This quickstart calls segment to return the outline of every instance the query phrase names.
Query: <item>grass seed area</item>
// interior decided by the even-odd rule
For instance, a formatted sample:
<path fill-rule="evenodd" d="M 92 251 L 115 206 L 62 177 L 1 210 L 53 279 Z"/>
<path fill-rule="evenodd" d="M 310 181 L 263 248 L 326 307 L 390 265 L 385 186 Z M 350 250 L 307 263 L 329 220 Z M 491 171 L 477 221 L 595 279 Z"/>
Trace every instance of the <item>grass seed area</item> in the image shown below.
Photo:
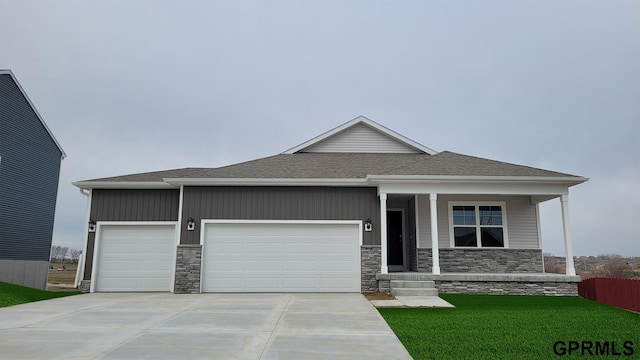
<path fill-rule="evenodd" d="M 1 282 L 0 283 L 0 308 L 10 306 L 42 300 L 45 300 L 78 294 L 81 293 L 76 291 L 72 292 L 55 292 L 47 291 Z"/>
<path fill-rule="evenodd" d="M 516 296 L 441 294 L 441 298 L 455 305 L 453 309 L 403 308 L 382 308 L 378 310 L 405 346 L 414 359 L 535 359 L 558 358 L 553 346 L 556 341 L 586 341 L 615 342 L 617 351 L 622 353 L 625 340 L 633 342 L 634 356 L 640 356 L 640 315 L 577 297 Z"/>

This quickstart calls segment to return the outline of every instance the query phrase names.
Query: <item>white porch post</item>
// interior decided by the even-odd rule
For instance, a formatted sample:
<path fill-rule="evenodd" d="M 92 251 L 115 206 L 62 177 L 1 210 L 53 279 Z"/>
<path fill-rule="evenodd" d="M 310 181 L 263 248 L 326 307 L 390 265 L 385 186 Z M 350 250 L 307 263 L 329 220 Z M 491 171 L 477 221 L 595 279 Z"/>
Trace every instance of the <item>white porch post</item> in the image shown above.
<path fill-rule="evenodd" d="M 566 261 L 566 275 L 576 275 L 574 264 L 572 246 L 571 238 L 570 233 L 570 224 L 568 202 L 568 195 L 562 195 L 560 198 L 562 215 L 563 229 L 564 240 Z"/>
<path fill-rule="evenodd" d="M 380 221 L 381 219 L 380 228 L 381 250 L 381 274 L 388 274 L 387 243 L 387 193 L 380 193 Z"/>
<path fill-rule="evenodd" d="M 437 214 L 437 194 L 430 194 L 429 198 L 430 200 L 431 239 L 432 241 L 432 264 L 433 262 L 432 273 L 435 274 L 440 274 L 439 256 L 438 239 Z"/>

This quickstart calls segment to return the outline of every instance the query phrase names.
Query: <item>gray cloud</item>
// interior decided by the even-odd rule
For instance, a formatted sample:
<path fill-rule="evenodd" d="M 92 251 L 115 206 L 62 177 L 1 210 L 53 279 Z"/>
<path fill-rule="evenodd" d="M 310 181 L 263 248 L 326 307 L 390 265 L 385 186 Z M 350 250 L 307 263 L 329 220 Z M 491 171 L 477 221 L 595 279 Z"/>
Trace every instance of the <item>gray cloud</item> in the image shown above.
<path fill-rule="evenodd" d="M 576 254 L 617 253 L 640 256 L 640 201 L 637 188 L 640 183 L 640 18 L 636 1 L 503 1 L 411 2 L 401 4 L 381 1 L 323 2 L 278 1 L 178 2 L 160 1 L 40 2 L 0 0 L 1 68 L 11 68 L 70 157 L 63 161 L 54 242 L 80 248 L 85 218 L 85 200 L 69 182 L 98 177 L 189 166 L 218 166 L 278 153 L 362 114 L 436 150 L 448 150 L 591 177 L 590 182 L 571 189 L 571 216 Z M 559 205 L 554 201 L 542 205 L 543 243 L 545 251 L 563 254 Z"/>

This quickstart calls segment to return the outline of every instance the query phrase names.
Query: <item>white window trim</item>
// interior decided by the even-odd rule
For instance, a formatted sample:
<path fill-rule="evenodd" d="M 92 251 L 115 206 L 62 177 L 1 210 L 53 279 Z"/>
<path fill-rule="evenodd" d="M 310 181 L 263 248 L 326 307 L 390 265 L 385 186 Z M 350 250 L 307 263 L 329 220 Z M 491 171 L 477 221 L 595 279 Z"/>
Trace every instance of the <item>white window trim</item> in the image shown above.
<path fill-rule="evenodd" d="M 449 201 L 448 206 L 449 229 L 450 245 L 450 249 L 473 249 L 477 248 L 488 249 L 505 249 L 509 248 L 508 234 L 507 213 L 506 202 L 481 202 L 473 201 L 469 202 Z M 481 246 L 480 232 L 478 231 L 481 226 L 479 223 L 479 206 L 500 206 L 502 209 L 502 219 L 503 223 L 502 225 L 504 241 L 504 247 L 485 247 Z M 476 225 L 475 225 L 478 237 L 477 246 L 475 247 L 469 247 L 455 246 L 454 228 L 453 219 L 453 206 L 474 206 L 476 209 L 475 213 L 476 217 Z"/>

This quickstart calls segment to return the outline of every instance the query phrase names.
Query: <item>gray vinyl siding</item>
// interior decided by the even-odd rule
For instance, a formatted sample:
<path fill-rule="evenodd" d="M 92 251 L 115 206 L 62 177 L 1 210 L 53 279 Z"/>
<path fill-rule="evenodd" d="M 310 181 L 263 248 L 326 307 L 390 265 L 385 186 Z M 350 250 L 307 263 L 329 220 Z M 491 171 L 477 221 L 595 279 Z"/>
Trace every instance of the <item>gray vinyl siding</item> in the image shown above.
<path fill-rule="evenodd" d="M 179 209 L 179 190 L 169 189 L 170 190 L 104 189 L 94 189 L 92 192 L 92 200 L 90 214 L 90 218 L 96 222 L 105 221 L 177 221 Z M 89 233 L 84 275 L 84 279 L 87 280 L 91 278 L 91 265 L 93 262 L 93 252 L 95 237 L 95 233 Z"/>
<path fill-rule="evenodd" d="M 184 194 L 180 244 L 200 244 L 200 220 L 205 219 L 278 220 L 362 220 L 371 219 L 375 230 L 363 234 L 363 245 L 380 245 L 379 227 L 380 221 L 379 201 L 376 188 L 360 187 L 339 188 L 335 187 L 184 187 Z M 197 223 L 195 231 L 186 231 L 186 222 L 191 216 Z"/>
<path fill-rule="evenodd" d="M 318 143 L 307 148 L 302 152 L 335 153 L 358 153 L 362 152 L 369 153 L 419 153 L 419 151 L 387 136 L 368 126 L 363 124 L 359 124 Z"/>
<path fill-rule="evenodd" d="M 514 249 L 540 249 L 538 233 L 536 206 L 531 204 L 529 196 L 470 195 L 439 195 L 437 204 L 438 218 L 438 242 L 440 248 L 451 248 L 449 229 L 449 211 L 448 206 L 450 201 L 463 202 L 506 202 L 506 213 L 509 248 Z M 419 248 L 431 248 L 429 195 L 420 195 L 418 200 L 419 224 Z"/>
<path fill-rule="evenodd" d="M 145 190 L 123 189 L 114 190 L 94 189 L 92 192 L 91 218 L 95 221 L 178 221 L 179 199 L 179 190 L 175 189 L 163 190 Z"/>
<path fill-rule="evenodd" d="M 418 234 L 418 248 L 431 248 L 431 232 L 430 209 L 430 204 L 429 195 L 418 195 L 417 198 Z"/>
<path fill-rule="evenodd" d="M 0 259 L 14 260 L 49 261 L 59 177 L 62 153 L 31 106 L 9 74 L 1 74 L 0 79 Z"/>

